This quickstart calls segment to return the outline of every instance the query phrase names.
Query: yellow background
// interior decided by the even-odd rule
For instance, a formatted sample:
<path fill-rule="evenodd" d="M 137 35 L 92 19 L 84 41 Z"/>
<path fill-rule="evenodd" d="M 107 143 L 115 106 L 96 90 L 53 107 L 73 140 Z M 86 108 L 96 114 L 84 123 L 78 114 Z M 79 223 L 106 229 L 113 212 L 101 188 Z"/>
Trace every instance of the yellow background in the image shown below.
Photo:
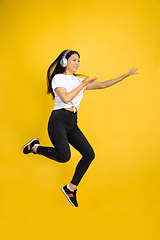
<path fill-rule="evenodd" d="M 159 108 L 160 100 L 159 96 L 160 78 L 160 0 L 122 0 L 76 1 L 30 0 L 26 1 L 14 0 L 0 0 L 0 7 L 0 107 L 1 111 L 0 120 L 0 225 L 0 236 L 1 240 L 37 239 L 41 240 L 62 239 L 78 239 L 141 240 L 160 240 L 160 113 Z M 51 96 L 46 95 L 46 71 L 49 66 L 63 49 L 74 49 L 81 53 L 81 64 L 79 72 L 93 77 L 98 77 L 100 82 L 118 77 L 133 67 L 137 67 L 139 74 L 128 78 L 108 89 L 85 92 L 80 108 L 79 117 L 79 125 L 95 149 L 96 157 L 78 188 L 78 196 L 79 208 L 72 208 L 59 189 L 69 182 L 80 157 L 76 150 L 72 148 L 72 159 L 67 164 L 60 164 L 40 156 L 34 155 L 25 156 L 22 152 L 22 146 L 33 137 L 38 137 L 42 145 L 51 146 L 47 132 L 47 121 L 54 105 Z"/>

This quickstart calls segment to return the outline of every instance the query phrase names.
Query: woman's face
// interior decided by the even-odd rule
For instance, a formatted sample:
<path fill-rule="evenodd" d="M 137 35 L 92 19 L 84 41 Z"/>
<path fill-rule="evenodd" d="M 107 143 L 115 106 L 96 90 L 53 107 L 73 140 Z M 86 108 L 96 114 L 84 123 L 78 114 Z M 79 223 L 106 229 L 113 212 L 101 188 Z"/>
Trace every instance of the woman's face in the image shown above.
<path fill-rule="evenodd" d="M 75 53 L 71 55 L 67 61 L 67 65 L 65 71 L 68 73 L 72 74 L 76 72 L 77 71 L 80 64 L 79 57 L 76 53 Z"/>

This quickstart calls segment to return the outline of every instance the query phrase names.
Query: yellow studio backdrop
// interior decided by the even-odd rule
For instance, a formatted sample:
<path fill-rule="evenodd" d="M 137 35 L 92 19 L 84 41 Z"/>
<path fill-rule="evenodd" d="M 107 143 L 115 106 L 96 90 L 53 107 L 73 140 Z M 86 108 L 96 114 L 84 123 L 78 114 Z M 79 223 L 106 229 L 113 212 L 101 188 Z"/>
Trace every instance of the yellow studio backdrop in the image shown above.
<path fill-rule="evenodd" d="M 160 113 L 159 109 L 160 65 L 160 0 L 128 0 L 72 1 L 30 0 L 26 1 L 14 0 L 0 0 L 0 7 L 0 106 L 1 110 L 0 123 L 0 216 L 0 236 L 1 240 L 37 239 L 41 240 L 62 239 L 76 239 L 143 240 L 160 240 L 160 150 Z M 99 82 L 119 77 L 133 67 L 138 68 L 138 75 L 134 75 L 107 89 L 103 90 L 87 91 L 81 104 L 79 114 L 79 126 L 91 143 L 96 153 L 96 157 L 80 184 L 78 190 L 79 208 L 72 207 L 59 189 L 71 180 L 75 168 L 81 155 L 72 148 L 72 157 L 69 163 L 62 164 L 49 160 L 41 156 L 31 154 L 26 157 L 22 152 L 22 146 L 33 137 L 38 137 L 42 145 L 51 146 L 47 131 L 48 119 L 54 105 L 52 98 L 46 94 L 46 70 L 63 49 L 74 49 L 81 53 L 81 65 L 78 72 L 94 77 L 98 77 Z"/>

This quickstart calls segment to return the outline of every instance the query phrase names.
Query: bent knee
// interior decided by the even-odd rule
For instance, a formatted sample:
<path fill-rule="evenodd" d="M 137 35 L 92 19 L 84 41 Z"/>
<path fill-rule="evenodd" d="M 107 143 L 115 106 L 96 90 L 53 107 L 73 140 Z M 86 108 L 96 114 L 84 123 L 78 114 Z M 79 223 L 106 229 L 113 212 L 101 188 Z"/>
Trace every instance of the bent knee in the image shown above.
<path fill-rule="evenodd" d="M 94 150 L 91 157 L 92 161 L 93 161 L 95 157 L 95 155 Z"/>
<path fill-rule="evenodd" d="M 95 155 L 93 148 L 91 152 L 90 150 L 90 152 L 87 158 L 89 158 L 87 159 L 91 162 L 94 160 L 95 156 Z"/>
<path fill-rule="evenodd" d="M 71 155 L 64 155 L 63 157 L 62 155 L 60 159 L 62 163 L 66 163 L 67 162 L 70 160 Z"/>

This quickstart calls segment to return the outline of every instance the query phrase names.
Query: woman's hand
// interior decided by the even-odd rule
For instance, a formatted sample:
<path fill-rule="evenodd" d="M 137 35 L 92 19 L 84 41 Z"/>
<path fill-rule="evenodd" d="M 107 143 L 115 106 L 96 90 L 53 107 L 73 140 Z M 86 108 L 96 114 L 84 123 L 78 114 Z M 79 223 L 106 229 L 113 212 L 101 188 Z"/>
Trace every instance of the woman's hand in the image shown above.
<path fill-rule="evenodd" d="M 93 82 L 98 78 L 96 77 L 97 78 L 88 79 L 89 77 L 88 75 L 82 82 L 86 87 L 87 85 L 92 83 Z"/>
<path fill-rule="evenodd" d="M 132 69 L 130 69 L 128 73 L 127 73 L 122 76 L 126 77 L 136 74 L 137 74 L 139 73 L 135 71 L 139 70 L 134 68 Z"/>

